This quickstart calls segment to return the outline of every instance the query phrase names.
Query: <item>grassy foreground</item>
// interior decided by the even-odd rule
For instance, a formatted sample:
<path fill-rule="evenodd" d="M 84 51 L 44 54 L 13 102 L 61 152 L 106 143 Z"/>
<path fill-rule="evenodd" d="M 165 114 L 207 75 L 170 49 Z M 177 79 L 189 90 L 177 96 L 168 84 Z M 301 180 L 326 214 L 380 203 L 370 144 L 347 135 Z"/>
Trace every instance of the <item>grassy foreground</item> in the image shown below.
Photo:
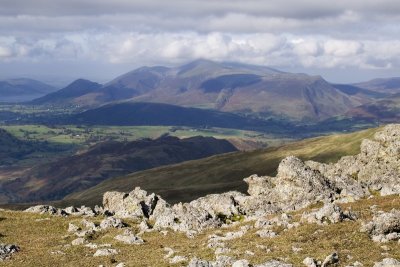
<path fill-rule="evenodd" d="M 184 235 L 170 231 L 165 235 L 158 232 L 146 233 L 141 237 L 146 241 L 143 245 L 123 245 L 112 238 L 124 230 L 113 229 L 101 232 L 92 237 L 91 242 L 98 244 L 111 244 L 112 248 L 119 250 L 119 254 L 114 256 L 100 257 L 91 257 L 96 250 L 82 246 L 68 246 L 75 237 L 67 232 L 69 222 L 79 224 L 82 217 L 70 217 L 66 218 L 44 215 L 30 214 L 21 212 L 0 210 L 0 242 L 18 244 L 22 249 L 10 259 L 0 263 L 4 266 L 97 266 L 101 264 L 108 266 L 114 266 L 121 261 L 130 266 L 184 266 L 188 264 L 169 264 L 168 259 L 163 259 L 166 254 L 163 248 L 170 247 L 175 251 L 175 255 L 185 256 L 189 259 L 195 256 L 205 259 L 211 260 L 215 257 L 213 251 L 207 247 L 208 236 L 213 233 L 220 234 L 237 230 L 241 225 L 248 224 L 253 225 L 253 222 L 246 222 L 227 228 L 212 230 L 203 233 L 191 240 Z M 240 259 L 247 259 L 253 264 L 261 263 L 271 259 L 283 260 L 296 266 L 303 266 L 302 262 L 305 257 L 311 257 L 321 260 L 334 251 L 338 252 L 341 267 L 358 261 L 368 266 L 387 257 L 400 258 L 400 242 L 390 242 L 383 244 L 373 242 L 366 234 L 359 231 L 360 226 L 362 221 L 370 219 L 372 215 L 370 207 L 376 204 L 378 210 L 389 211 L 393 208 L 400 209 L 399 195 L 387 197 L 377 197 L 348 204 L 342 205 L 343 208 L 348 208 L 357 213 L 360 219 L 352 222 L 346 222 L 324 226 L 315 224 L 302 224 L 297 228 L 284 231 L 276 229 L 278 236 L 274 238 L 260 238 L 255 233 L 257 229 L 250 229 L 243 237 L 226 242 L 231 251 L 227 255 Z M 130 221 L 126 221 L 132 229 L 137 233 L 137 223 Z M 291 214 L 298 221 L 302 211 Z M 99 222 L 102 218 L 88 219 Z M 298 252 L 293 251 L 293 247 L 298 248 Z M 261 249 L 259 245 L 266 246 Z M 271 252 L 266 252 L 267 247 Z"/>

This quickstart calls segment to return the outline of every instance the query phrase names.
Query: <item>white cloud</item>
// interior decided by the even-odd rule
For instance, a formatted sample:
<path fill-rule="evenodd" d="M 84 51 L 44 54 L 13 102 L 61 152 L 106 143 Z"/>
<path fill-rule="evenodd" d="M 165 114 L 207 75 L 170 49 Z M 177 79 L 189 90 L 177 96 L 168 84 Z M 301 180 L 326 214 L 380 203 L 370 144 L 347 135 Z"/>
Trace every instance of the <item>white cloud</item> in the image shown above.
<path fill-rule="evenodd" d="M 198 58 L 206 58 L 214 60 L 224 60 L 266 65 L 281 68 L 306 68 L 337 69 L 349 68 L 372 69 L 400 69 L 400 6 L 397 0 L 339 0 L 331 4 L 316 0 L 250 0 L 246 1 L 232 0 L 172 0 L 168 1 L 154 0 L 38 0 L 34 1 L 16 0 L 2 0 L 0 15 L 0 64 L 35 62 L 56 62 L 62 64 L 66 62 L 97 62 L 103 64 L 110 64 L 110 68 L 123 65 L 136 66 L 162 64 L 167 65 L 183 63 Z"/>

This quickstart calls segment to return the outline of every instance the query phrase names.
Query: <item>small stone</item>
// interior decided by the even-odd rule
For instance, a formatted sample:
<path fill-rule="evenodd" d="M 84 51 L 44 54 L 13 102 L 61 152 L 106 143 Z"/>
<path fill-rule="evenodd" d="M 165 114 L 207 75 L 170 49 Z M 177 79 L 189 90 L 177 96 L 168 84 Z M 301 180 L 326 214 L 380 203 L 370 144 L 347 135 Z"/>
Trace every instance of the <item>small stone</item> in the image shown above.
<path fill-rule="evenodd" d="M 123 235 L 118 235 L 113 239 L 115 239 L 122 242 L 126 244 L 133 244 L 137 245 L 145 243 L 144 242 L 141 238 L 134 235 L 135 234 L 131 234 L 125 235 L 125 234 Z"/>
<path fill-rule="evenodd" d="M 81 237 L 79 238 L 78 238 L 72 241 L 71 243 L 73 246 L 82 245 L 86 243 L 87 242 L 86 239 L 85 239 Z"/>
<path fill-rule="evenodd" d="M 183 256 L 174 256 L 173 258 L 169 260 L 169 263 L 172 264 L 176 264 L 178 263 L 187 261 L 187 258 Z"/>
<path fill-rule="evenodd" d="M 114 255 L 118 254 L 118 253 L 116 249 L 98 249 L 93 256 L 95 257 L 99 257 L 106 256 Z"/>

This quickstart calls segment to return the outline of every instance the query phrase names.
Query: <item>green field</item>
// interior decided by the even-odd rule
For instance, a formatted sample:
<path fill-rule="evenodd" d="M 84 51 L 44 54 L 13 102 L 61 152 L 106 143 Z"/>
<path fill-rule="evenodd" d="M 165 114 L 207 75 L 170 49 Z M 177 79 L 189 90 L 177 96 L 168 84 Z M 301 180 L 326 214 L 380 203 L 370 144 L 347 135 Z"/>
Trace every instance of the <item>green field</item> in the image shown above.
<path fill-rule="evenodd" d="M 126 141 L 132 141 L 144 138 L 156 138 L 166 134 L 183 138 L 198 136 L 211 136 L 222 139 L 228 139 L 237 138 L 261 143 L 270 146 L 275 146 L 293 140 L 289 138 L 281 138 L 273 135 L 251 131 L 220 128 L 204 128 L 182 127 L 156 126 L 96 126 L 92 127 L 67 125 L 51 127 L 42 125 L 13 125 L 0 127 L 6 130 L 19 139 L 26 140 L 45 141 L 66 144 L 89 144 L 107 140 Z"/>

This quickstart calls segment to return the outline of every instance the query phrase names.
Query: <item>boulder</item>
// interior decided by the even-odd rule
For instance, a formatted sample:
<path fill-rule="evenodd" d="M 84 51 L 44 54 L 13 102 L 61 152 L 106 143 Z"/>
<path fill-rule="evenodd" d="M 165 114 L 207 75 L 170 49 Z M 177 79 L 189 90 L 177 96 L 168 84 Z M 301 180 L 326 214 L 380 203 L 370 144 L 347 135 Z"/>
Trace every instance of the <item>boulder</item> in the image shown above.
<path fill-rule="evenodd" d="M 153 194 L 148 195 L 146 191 L 137 187 L 129 193 L 113 192 L 106 192 L 103 196 L 103 205 L 105 209 L 115 214 L 115 216 L 123 218 L 142 218 L 144 217 L 149 218 L 153 213 L 156 208 L 158 202 L 160 201 L 165 203 L 160 196 Z"/>
<path fill-rule="evenodd" d="M 42 214 L 48 214 L 52 215 L 57 214 L 58 210 L 55 207 L 47 205 L 39 205 L 35 206 L 32 206 L 25 210 L 25 212 L 35 213 Z"/>
<path fill-rule="evenodd" d="M 304 222 L 322 224 L 338 223 L 341 222 L 345 220 L 356 220 L 357 216 L 353 213 L 349 211 L 342 211 L 342 210 L 338 205 L 331 203 L 327 203 L 321 208 L 317 210 L 315 210 L 309 213 L 303 213 L 301 220 Z"/>

